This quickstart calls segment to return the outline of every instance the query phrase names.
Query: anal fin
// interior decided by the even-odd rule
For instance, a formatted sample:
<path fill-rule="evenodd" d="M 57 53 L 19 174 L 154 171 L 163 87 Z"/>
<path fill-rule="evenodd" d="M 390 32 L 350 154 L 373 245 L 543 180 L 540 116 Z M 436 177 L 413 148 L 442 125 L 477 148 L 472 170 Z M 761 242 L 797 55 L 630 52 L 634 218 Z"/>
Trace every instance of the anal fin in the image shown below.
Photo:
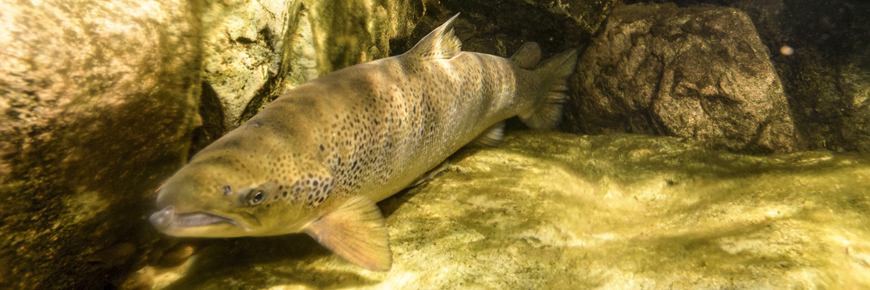
<path fill-rule="evenodd" d="M 373 271 L 389 271 L 392 263 L 392 255 L 389 245 L 389 236 L 385 225 L 385 221 L 380 210 L 373 201 L 365 197 L 357 196 L 348 200 L 336 210 L 323 216 L 305 228 L 305 232 L 340 257 L 352 263 Z"/>

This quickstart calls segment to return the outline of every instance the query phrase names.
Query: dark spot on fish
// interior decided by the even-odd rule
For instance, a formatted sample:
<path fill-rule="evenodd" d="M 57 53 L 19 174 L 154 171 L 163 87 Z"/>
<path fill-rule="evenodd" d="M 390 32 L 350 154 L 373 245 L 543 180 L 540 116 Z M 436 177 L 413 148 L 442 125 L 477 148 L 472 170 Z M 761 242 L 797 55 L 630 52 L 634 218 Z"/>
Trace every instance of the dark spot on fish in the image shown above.
<path fill-rule="evenodd" d="M 317 180 L 316 180 L 314 181 L 313 182 L 313 186 L 318 186 L 318 184 L 319 184 Z"/>
<path fill-rule="evenodd" d="M 280 185 L 278 189 L 281 190 L 283 190 L 283 185 Z"/>
<path fill-rule="evenodd" d="M 286 197 L 288 196 L 288 192 L 286 191 L 283 192 L 283 197 L 287 198 Z"/>
<path fill-rule="evenodd" d="M 321 144 L 320 146 L 320 150 L 323 151 L 325 150 L 324 146 Z"/>

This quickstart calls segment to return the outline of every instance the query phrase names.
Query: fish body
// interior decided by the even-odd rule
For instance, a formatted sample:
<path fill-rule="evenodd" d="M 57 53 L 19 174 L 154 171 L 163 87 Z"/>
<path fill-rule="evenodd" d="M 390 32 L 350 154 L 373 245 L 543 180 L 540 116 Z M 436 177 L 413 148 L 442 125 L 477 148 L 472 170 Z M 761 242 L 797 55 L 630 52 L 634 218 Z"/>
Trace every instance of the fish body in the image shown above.
<path fill-rule="evenodd" d="M 158 230 L 173 236 L 218 237 L 263 236 L 305 232 L 342 257 L 371 270 L 389 270 L 391 263 L 388 238 L 381 213 L 373 204 L 423 180 L 453 153 L 472 142 L 494 145 L 502 139 L 503 120 L 517 115 L 532 128 L 549 129 L 558 124 L 566 90 L 566 78 L 574 71 L 576 52 L 568 51 L 538 65 L 540 51 L 533 43 L 522 47 L 512 59 L 460 50 L 461 43 L 453 34 L 452 26 L 458 14 L 433 31 L 405 54 L 348 67 L 317 78 L 286 92 L 245 123 L 205 148 L 165 183 L 158 194 L 157 205 L 161 209 L 150 217 Z"/>

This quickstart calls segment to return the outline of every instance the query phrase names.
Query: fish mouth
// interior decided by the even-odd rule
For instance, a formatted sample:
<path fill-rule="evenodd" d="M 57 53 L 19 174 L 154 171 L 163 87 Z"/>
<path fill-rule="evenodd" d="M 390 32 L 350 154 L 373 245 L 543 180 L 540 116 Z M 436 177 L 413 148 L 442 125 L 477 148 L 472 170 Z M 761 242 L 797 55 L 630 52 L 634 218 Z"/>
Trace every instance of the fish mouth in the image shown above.
<path fill-rule="evenodd" d="M 176 214 L 174 207 L 170 205 L 163 209 L 151 215 L 150 218 L 151 223 L 159 230 L 164 231 L 172 227 L 177 228 L 188 228 L 219 224 L 229 224 L 237 227 L 237 223 L 233 219 L 217 214 L 208 212 L 200 211 L 186 213 Z"/>
<path fill-rule="evenodd" d="M 228 223 L 232 225 L 236 225 L 235 224 L 232 219 L 227 218 L 216 214 L 204 212 L 196 212 L 192 213 L 188 213 L 180 215 L 173 223 L 174 226 L 179 227 L 194 227 L 214 224 L 223 223 Z"/>

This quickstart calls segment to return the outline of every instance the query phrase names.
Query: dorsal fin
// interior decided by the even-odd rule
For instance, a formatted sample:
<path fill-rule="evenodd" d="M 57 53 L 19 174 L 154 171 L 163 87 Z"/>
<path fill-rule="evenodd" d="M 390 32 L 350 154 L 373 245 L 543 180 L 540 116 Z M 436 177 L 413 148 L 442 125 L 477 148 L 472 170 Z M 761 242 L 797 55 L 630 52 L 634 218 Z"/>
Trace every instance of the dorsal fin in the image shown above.
<path fill-rule="evenodd" d="M 453 25 L 459 14 L 459 12 L 443 24 L 435 29 L 422 39 L 410 50 L 403 55 L 403 58 L 411 58 L 420 60 L 433 59 L 449 59 L 461 53 L 461 42 L 454 34 Z"/>

